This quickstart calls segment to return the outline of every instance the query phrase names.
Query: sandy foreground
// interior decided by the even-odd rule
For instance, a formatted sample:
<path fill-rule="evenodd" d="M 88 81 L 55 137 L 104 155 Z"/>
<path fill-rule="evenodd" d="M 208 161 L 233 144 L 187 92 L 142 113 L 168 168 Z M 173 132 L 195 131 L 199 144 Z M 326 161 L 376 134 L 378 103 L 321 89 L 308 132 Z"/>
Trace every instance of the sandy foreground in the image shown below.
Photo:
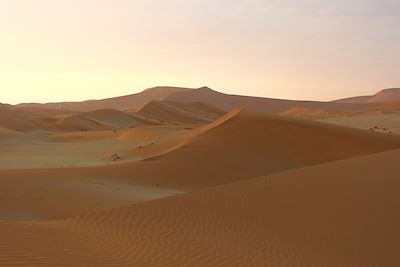
<path fill-rule="evenodd" d="M 398 160 L 400 156 L 400 150 L 328 163 L 198 191 L 178 196 L 57 221 L 27 222 L 0 221 L 0 264 L 5 266 L 20 265 L 43 266 L 394 266 L 399 266 L 398 250 L 400 215 L 400 193 Z"/>
<path fill-rule="evenodd" d="M 178 104 L 174 102 L 153 102 L 139 113 L 104 110 L 54 118 L 21 116 L 20 121 L 8 122 L 5 113 L 0 134 L 0 265 L 5 266 L 390 266 L 400 266 L 396 248 L 400 243 L 400 186 L 399 182 L 400 136 L 386 131 L 358 129 L 364 121 L 360 116 L 356 122 L 337 123 L 356 128 L 345 127 L 323 122 L 301 120 L 240 110 L 224 113 L 204 104 Z M 392 125 L 398 122 L 395 117 L 380 117 Z"/>

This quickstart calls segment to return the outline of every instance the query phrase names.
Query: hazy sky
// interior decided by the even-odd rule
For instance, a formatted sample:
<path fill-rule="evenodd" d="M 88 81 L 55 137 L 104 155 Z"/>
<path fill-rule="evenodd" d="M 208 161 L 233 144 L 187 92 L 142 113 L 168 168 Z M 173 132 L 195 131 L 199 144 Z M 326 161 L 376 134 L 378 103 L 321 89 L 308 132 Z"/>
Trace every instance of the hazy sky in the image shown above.
<path fill-rule="evenodd" d="M 134 93 L 155 85 L 170 85 L 196 87 L 206 85 L 222 92 L 296 99 L 318 99 L 327 100 L 350 95 L 368 94 L 387 87 L 400 86 L 400 0 L 156 0 L 0 0 L 0 102 L 12 103 L 37 101 L 82 100 Z"/>

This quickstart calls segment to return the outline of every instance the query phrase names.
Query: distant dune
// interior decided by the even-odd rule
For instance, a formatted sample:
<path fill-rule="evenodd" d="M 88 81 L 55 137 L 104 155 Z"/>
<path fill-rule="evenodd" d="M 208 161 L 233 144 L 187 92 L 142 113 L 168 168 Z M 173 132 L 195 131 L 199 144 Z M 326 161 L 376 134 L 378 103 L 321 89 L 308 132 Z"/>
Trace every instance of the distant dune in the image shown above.
<path fill-rule="evenodd" d="M 67 117 L 61 121 L 57 122 L 57 126 L 65 130 L 92 130 L 99 129 L 97 130 L 106 129 L 124 129 L 147 125 L 151 125 L 155 123 L 149 121 L 144 118 L 140 117 L 120 111 L 116 110 L 108 109 L 103 109 L 85 113 L 81 113 Z"/>
<path fill-rule="evenodd" d="M 188 103 L 184 103 L 168 101 L 152 101 L 145 106 L 139 110 L 139 114 L 141 114 L 147 117 L 158 120 L 161 122 L 177 124 L 204 124 L 209 123 L 217 119 L 222 116 L 226 113 L 208 104 L 203 103 L 199 102 Z"/>
<path fill-rule="evenodd" d="M 315 109 L 300 107 L 293 108 L 284 112 L 279 113 L 280 115 L 297 118 L 306 119 L 310 119 L 314 120 L 317 119 L 340 118 L 346 117 L 369 116 L 379 116 L 389 114 L 400 114 L 400 106 L 396 106 L 392 104 L 397 103 L 397 102 L 392 103 L 380 104 L 370 108 L 364 110 L 354 111 L 328 110 L 323 108 Z"/>
<path fill-rule="evenodd" d="M 375 104 L 345 103 L 311 101 L 291 100 L 278 99 L 244 96 L 224 94 L 213 90 L 207 87 L 203 87 L 198 89 L 179 92 L 169 95 L 166 100 L 185 103 L 196 102 L 201 102 L 210 104 L 227 112 L 234 110 L 232 109 L 240 108 L 256 112 L 271 113 L 280 113 L 295 108 L 301 107 L 313 109 L 326 109 L 330 111 L 340 110 L 343 111 L 352 111 L 361 110 L 375 106 Z"/>
<path fill-rule="evenodd" d="M 80 102 L 72 102 L 50 103 L 45 104 L 27 103 L 18 105 L 18 107 L 38 107 L 50 109 L 58 109 L 78 111 L 92 111 L 102 109 L 116 109 L 120 110 L 135 109 L 139 109 L 148 103 L 154 100 L 164 100 L 168 96 L 173 93 L 188 90 L 188 88 L 170 87 L 155 87 L 146 90 L 140 93 L 131 95 L 111 98 L 99 100 L 91 100 Z"/>
<path fill-rule="evenodd" d="M 0 110 L 8 109 L 12 107 L 11 105 L 5 104 L 0 103 Z"/>
<path fill-rule="evenodd" d="M 398 247 L 400 218 L 398 197 L 400 193 L 398 160 L 400 154 L 398 150 L 380 154 L 334 162 L 199 191 L 183 195 L 87 215 L 70 219 L 51 222 L 0 222 L 0 265 L 77 266 L 268 266 L 352 267 L 399 266 Z"/>
<path fill-rule="evenodd" d="M 42 121 L 39 117 L 32 113 L 27 111 L 10 108 L 5 108 L 0 111 L 0 128 L 3 128 L 11 130 L 20 132 L 41 131 L 47 131 L 54 130 L 54 126 L 46 123 Z"/>
<path fill-rule="evenodd" d="M 400 102 L 400 88 L 388 88 L 390 89 L 385 89 L 372 96 L 368 96 L 354 97 L 342 99 L 334 101 L 334 102 L 339 103 L 383 103 L 396 102 Z"/>
<path fill-rule="evenodd" d="M 367 96 L 355 97 L 329 102 L 314 101 L 292 100 L 279 99 L 245 96 L 224 94 L 213 90 L 207 87 L 203 87 L 196 89 L 173 87 L 155 87 L 145 90 L 140 93 L 124 96 L 99 100 L 91 100 L 80 102 L 66 102 L 41 104 L 31 103 L 16 105 L 20 108 L 38 108 L 54 110 L 65 110 L 85 112 L 106 109 L 111 109 L 137 111 L 141 109 L 152 101 L 161 101 L 166 100 L 172 103 L 182 103 L 202 103 L 210 105 L 225 112 L 229 112 L 237 108 L 245 109 L 257 112 L 272 113 L 279 113 L 286 112 L 294 108 L 306 108 L 314 110 L 325 110 L 328 112 L 361 112 L 379 107 L 378 103 L 384 103 L 396 101 L 400 101 L 400 89 L 385 89 L 373 96 Z M 163 106 L 171 111 L 171 106 Z M 192 113 L 189 117 L 193 117 Z"/>
<path fill-rule="evenodd" d="M 363 129 L 371 131 L 380 132 L 390 134 L 400 134 L 400 113 L 398 114 L 376 114 L 372 116 L 370 115 L 366 116 L 342 117 L 337 117 L 322 119 L 320 120 L 325 122 L 344 126 Z"/>

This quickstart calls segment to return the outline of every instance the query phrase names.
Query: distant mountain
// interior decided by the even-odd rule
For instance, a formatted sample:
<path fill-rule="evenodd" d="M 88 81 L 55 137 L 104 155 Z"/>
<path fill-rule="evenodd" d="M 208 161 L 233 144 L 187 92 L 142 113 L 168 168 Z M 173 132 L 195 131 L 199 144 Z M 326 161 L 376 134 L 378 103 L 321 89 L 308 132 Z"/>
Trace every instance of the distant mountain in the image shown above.
<path fill-rule="evenodd" d="M 188 88 L 172 87 L 155 87 L 143 91 L 143 92 L 135 94 L 99 100 L 89 100 L 81 102 L 70 102 L 48 103 L 44 104 L 34 103 L 26 103 L 17 105 L 18 107 L 33 108 L 59 109 L 66 110 L 79 111 L 86 112 L 103 109 L 110 109 L 125 110 L 130 109 L 137 110 L 141 108 L 150 102 L 154 100 L 163 100 L 171 94 L 188 90 Z"/>
<path fill-rule="evenodd" d="M 385 103 L 396 102 L 400 102 L 400 88 L 388 88 L 390 89 L 385 89 L 381 91 L 374 95 L 368 96 L 363 96 L 347 98 L 334 101 L 334 102 L 339 103 Z"/>

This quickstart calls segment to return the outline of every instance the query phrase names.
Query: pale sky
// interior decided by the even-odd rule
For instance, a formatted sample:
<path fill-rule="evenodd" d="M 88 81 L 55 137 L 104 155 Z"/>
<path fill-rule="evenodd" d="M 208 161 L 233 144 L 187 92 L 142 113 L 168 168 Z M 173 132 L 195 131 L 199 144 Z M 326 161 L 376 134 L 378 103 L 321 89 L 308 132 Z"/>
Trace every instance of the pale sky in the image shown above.
<path fill-rule="evenodd" d="M 400 87 L 400 0 L 149 0 L 0 0 L 0 103 L 39 102 L 94 99 L 135 93 L 152 86 L 163 85 L 198 87 L 205 85 L 222 92 L 270 97 L 298 99 L 329 100 L 346 96 L 369 94 L 388 87 Z"/>

